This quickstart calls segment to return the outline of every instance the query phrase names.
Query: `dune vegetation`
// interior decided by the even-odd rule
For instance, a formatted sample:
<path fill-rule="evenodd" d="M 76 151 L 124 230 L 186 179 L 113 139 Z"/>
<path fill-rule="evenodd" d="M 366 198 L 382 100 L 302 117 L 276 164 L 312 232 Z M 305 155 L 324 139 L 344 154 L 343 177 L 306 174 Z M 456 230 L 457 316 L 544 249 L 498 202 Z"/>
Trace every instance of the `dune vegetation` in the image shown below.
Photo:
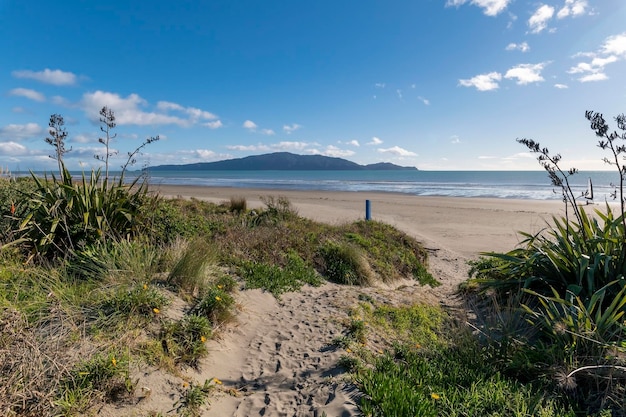
<path fill-rule="evenodd" d="M 282 197 L 266 196 L 263 208 L 249 209 L 245 200 L 235 197 L 218 205 L 193 199 L 164 198 L 152 192 L 144 176 L 127 183 L 123 175 L 139 150 L 131 152 L 120 178 L 109 177 L 108 157 L 102 156 L 107 168 L 76 178 L 62 165 L 63 143 L 55 140 L 59 164 L 58 177 L 0 178 L 0 414 L 8 416 L 91 415 L 104 403 L 131 403 L 151 394 L 137 384 L 134 371 L 149 366 L 181 381 L 183 387 L 169 410 L 153 410 L 148 415 L 201 415 L 215 388 L 223 383 L 216 378 L 199 381 L 185 379 L 181 369 L 202 367 L 207 341 L 238 319 L 237 293 L 259 287 L 277 297 L 331 281 L 344 285 L 373 285 L 411 278 L 424 285 L 439 285 L 428 271 L 427 251 L 413 238 L 387 224 L 369 220 L 334 226 L 305 219 Z M 363 295 L 350 311 L 344 334 L 330 343 L 344 352 L 339 364 L 345 372 L 345 381 L 359 391 L 359 408 L 365 416 L 625 416 L 625 287 L 626 249 L 624 212 L 614 216 L 608 206 L 591 217 L 574 201 L 569 201 L 576 218 L 555 219 L 554 227 L 539 236 L 528 236 L 524 245 L 508 253 L 489 253 L 472 263 L 471 278 L 460 290 L 466 305 L 453 309 L 416 301 L 404 306 Z M 559 159 L 529 140 L 525 142 L 567 193 L 567 174 L 558 167 Z M 114 127 L 114 115 L 105 108 L 102 113 L 105 126 Z M 63 129 L 57 118 L 51 120 L 51 137 Z M 607 134 L 597 116 L 589 115 L 600 133 Z M 376 346 L 364 343 L 373 334 L 379 342 Z M 617 138 L 608 133 L 609 149 Z"/>

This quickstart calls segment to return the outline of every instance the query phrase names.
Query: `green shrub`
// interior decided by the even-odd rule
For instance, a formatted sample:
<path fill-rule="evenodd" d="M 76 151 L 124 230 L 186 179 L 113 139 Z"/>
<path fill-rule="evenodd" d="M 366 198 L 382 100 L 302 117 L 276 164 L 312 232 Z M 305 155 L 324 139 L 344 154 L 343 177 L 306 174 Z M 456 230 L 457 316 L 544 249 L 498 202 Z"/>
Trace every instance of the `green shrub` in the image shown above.
<path fill-rule="evenodd" d="M 103 311 L 108 315 L 119 313 L 127 317 L 134 316 L 139 316 L 143 318 L 153 318 L 155 315 L 155 311 L 160 311 L 169 304 L 169 300 L 163 293 L 153 286 L 145 284 L 136 284 L 129 287 L 125 286 L 121 286 L 113 292 L 110 297 L 103 302 L 102 307 Z"/>
<path fill-rule="evenodd" d="M 320 250 L 323 261 L 323 273 L 328 279 L 338 283 L 350 285 L 370 285 L 373 279 L 371 271 L 363 254 L 356 246 L 348 244 L 341 244 L 333 242 L 327 242 Z"/>
<path fill-rule="evenodd" d="M 206 355 L 207 351 L 205 343 L 211 336 L 212 332 L 212 327 L 207 317 L 192 314 L 184 316 L 181 320 L 164 324 L 162 331 L 161 341 L 166 353 L 173 357 L 177 361 L 195 367 L 197 366 L 199 359 Z"/>
<path fill-rule="evenodd" d="M 233 310 L 235 302 L 233 296 L 220 287 L 219 289 L 220 283 L 218 286 L 210 287 L 202 298 L 191 311 L 192 314 L 203 316 L 208 318 L 212 324 L 214 326 L 222 324 L 231 320 L 233 316 Z"/>
<path fill-rule="evenodd" d="M 214 263 L 217 257 L 215 249 L 207 243 L 206 239 L 197 238 L 190 243 L 179 260 L 176 263 L 170 272 L 168 278 L 169 283 L 186 292 L 193 294 L 201 291 L 205 288 L 207 281 L 207 269 L 210 264 Z"/>
<path fill-rule="evenodd" d="M 88 180 L 83 173 L 81 181 L 74 182 L 68 170 L 63 166 L 63 176 L 58 182 L 54 175 L 41 179 L 32 174 L 37 189 L 29 195 L 29 203 L 20 226 L 16 243 L 25 243 L 35 257 L 48 259 L 63 258 L 81 247 L 92 245 L 96 242 L 110 239 L 117 240 L 129 238 L 137 233 L 137 216 L 143 204 L 143 200 L 147 192 L 147 183 L 137 184 L 138 179 L 128 186 L 118 183 L 110 184 L 107 179 L 100 179 L 100 170 L 92 171 Z"/>
<path fill-rule="evenodd" d="M 273 265 L 263 262 L 242 261 L 239 265 L 238 270 L 245 282 L 247 288 L 261 288 L 271 292 L 274 296 L 279 297 L 282 293 L 299 290 L 303 284 L 307 284 L 315 286 L 321 285 L 322 281 L 313 268 L 305 263 L 303 259 L 295 252 L 289 252 L 287 255 L 287 264 L 283 267 Z"/>
<path fill-rule="evenodd" d="M 111 352 L 107 354 L 97 354 L 89 359 L 81 362 L 76 365 L 62 384 L 57 399 L 55 403 L 62 415 L 70 415 L 83 414 L 95 403 L 99 400 L 106 399 L 110 401 L 117 401 L 123 397 L 129 395 L 135 389 L 129 377 L 129 356 L 120 352 Z"/>

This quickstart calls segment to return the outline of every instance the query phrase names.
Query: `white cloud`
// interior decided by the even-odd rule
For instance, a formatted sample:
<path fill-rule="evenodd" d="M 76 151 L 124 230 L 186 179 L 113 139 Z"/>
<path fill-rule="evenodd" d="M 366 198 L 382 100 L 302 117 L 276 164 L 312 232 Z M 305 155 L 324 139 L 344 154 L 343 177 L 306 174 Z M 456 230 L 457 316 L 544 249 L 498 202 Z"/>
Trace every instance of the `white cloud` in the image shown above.
<path fill-rule="evenodd" d="M 505 50 L 510 51 L 514 50 L 518 50 L 524 53 L 529 51 L 530 47 L 527 42 L 523 42 L 519 44 L 515 43 L 509 43 L 505 49 Z"/>
<path fill-rule="evenodd" d="M 384 83 L 375 83 L 375 87 L 378 88 L 385 88 L 386 84 Z"/>
<path fill-rule="evenodd" d="M 586 62 L 580 62 L 575 66 L 571 67 L 568 73 L 573 74 L 581 74 L 578 80 L 582 82 L 601 81 L 609 79 L 605 72 L 605 67 L 610 64 L 626 59 L 626 32 L 620 34 L 607 37 L 603 44 L 597 52 L 579 53 L 574 56 L 575 58 L 580 57 L 589 58 L 590 60 Z"/>
<path fill-rule="evenodd" d="M 206 159 L 210 159 L 215 157 L 216 155 L 216 153 L 210 150 L 200 149 L 196 150 L 195 151 L 195 152 L 199 158 Z"/>
<path fill-rule="evenodd" d="M 335 146 L 331 145 L 329 145 L 324 152 L 322 152 L 323 155 L 333 157 L 347 157 L 351 156 L 355 154 L 355 152 L 351 150 L 343 150 Z"/>
<path fill-rule="evenodd" d="M 399 99 L 402 99 L 403 98 L 402 91 L 401 89 L 397 89 L 396 92 Z"/>
<path fill-rule="evenodd" d="M 177 103 L 170 102 L 166 101 L 158 101 L 157 104 L 157 109 L 164 111 L 178 111 L 187 114 L 191 122 L 195 123 L 200 120 L 214 120 L 218 118 L 215 114 L 193 107 L 185 107 Z"/>
<path fill-rule="evenodd" d="M 42 102 L 45 101 L 45 95 L 37 91 L 31 89 L 21 88 L 14 88 L 9 93 L 10 95 L 24 97 L 34 101 Z"/>
<path fill-rule="evenodd" d="M 611 36 L 606 39 L 604 44 L 602 47 L 602 52 L 605 54 L 612 54 L 620 56 L 625 59 L 626 55 L 626 32 L 617 35 Z"/>
<path fill-rule="evenodd" d="M 457 135 L 453 135 L 451 138 L 451 143 L 453 144 L 457 144 L 461 143 L 460 139 Z"/>
<path fill-rule="evenodd" d="M 468 2 L 471 4 L 484 9 L 484 14 L 490 16 L 495 16 L 505 10 L 509 3 L 510 3 L 514 0 L 447 0 L 446 6 L 460 6 Z"/>
<path fill-rule="evenodd" d="M 261 144 L 257 144 L 259 145 L 233 145 L 227 146 L 227 149 L 231 150 L 242 151 L 268 151 L 272 149 L 269 146 Z"/>
<path fill-rule="evenodd" d="M 603 81 L 608 79 L 608 77 L 605 73 L 597 72 L 599 73 L 594 73 L 583 76 L 578 79 L 581 82 L 588 82 Z"/>
<path fill-rule="evenodd" d="M 426 105 L 430 105 L 430 101 L 427 99 L 420 96 L 418 96 L 418 100 L 422 101 L 422 103 Z"/>
<path fill-rule="evenodd" d="M 576 17 L 584 14 L 588 6 L 587 0 L 566 0 L 565 5 L 561 8 L 557 14 L 557 18 L 561 19 L 569 16 Z"/>
<path fill-rule="evenodd" d="M 499 82 L 502 78 L 502 75 L 497 72 L 490 72 L 492 73 L 482 74 L 478 75 L 470 79 L 463 79 L 459 80 L 459 85 L 467 87 L 474 87 L 480 91 L 489 91 L 494 90 L 499 88 L 498 80 Z"/>
<path fill-rule="evenodd" d="M 282 130 L 288 134 L 290 134 L 301 128 L 302 126 L 296 123 L 294 123 L 290 125 L 284 125 Z"/>
<path fill-rule="evenodd" d="M 379 145 L 383 143 L 383 142 L 380 138 L 376 137 L 372 137 L 372 140 L 366 144 L 369 145 Z"/>
<path fill-rule="evenodd" d="M 270 129 L 262 129 L 260 132 L 265 135 L 272 136 L 270 135 L 275 135 L 275 134 L 274 130 Z"/>
<path fill-rule="evenodd" d="M 87 134 L 77 134 L 72 137 L 72 141 L 78 143 L 86 143 L 95 142 L 98 140 L 93 135 Z"/>
<path fill-rule="evenodd" d="M 214 121 L 203 123 L 202 126 L 205 126 L 211 129 L 217 129 L 223 127 L 223 125 L 221 121 L 219 120 L 215 121 Z"/>
<path fill-rule="evenodd" d="M 28 123 L 26 124 L 10 124 L 6 126 L 0 128 L 0 138 L 6 138 L 12 140 L 17 140 L 31 138 L 44 134 L 44 129 L 36 123 Z"/>
<path fill-rule="evenodd" d="M 303 150 L 307 148 L 310 144 L 305 142 L 289 141 L 284 141 L 274 144 L 270 145 L 272 149 L 281 150 Z"/>
<path fill-rule="evenodd" d="M 24 146 L 15 142 L 12 141 L 8 142 L 0 143 L 0 154 L 4 155 L 15 156 L 27 155 L 29 153 L 28 149 Z"/>
<path fill-rule="evenodd" d="M 249 131 L 254 131 L 258 128 L 257 124 L 250 120 L 245 120 L 242 126 L 246 129 L 251 130 Z"/>
<path fill-rule="evenodd" d="M 569 87 L 567 85 L 558 83 L 554 85 L 555 88 L 560 89 L 568 89 Z"/>
<path fill-rule="evenodd" d="M 387 148 L 381 148 L 377 149 L 378 152 L 383 153 L 389 153 L 398 156 L 406 157 L 409 156 L 417 156 L 417 154 L 397 146 L 393 146 L 395 147 Z"/>
<path fill-rule="evenodd" d="M 360 146 L 360 142 L 359 144 L 358 140 L 352 140 L 348 142 L 345 144 L 353 146 L 358 147 Z"/>
<path fill-rule="evenodd" d="M 546 29 L 549 21 L 554 15 L 555 10 L 554 7 L 547 5 L 541 5 L 535 12 L 528 20 L 528 25 L 531 29 L 531 33 L 539 33 Z"/>
<path fill-rule="evenodd" d="M 540 63 L 538 64 L 521 64 L 508 70 L 504 76 L 507 79 L 515 78 L 518 85 L 524 85 L 532 83 L 541 82 L 545 80 L 541 75 L 541 71 L 545 68 L 546 63 Z"/>
<path fill-rule="evenodd" d="M 128 97 L 124 98 L 115 93 L 105 92 L 99 90 L 93 93 L 85 93 L 81 104 L 88 117 L 93 121 L 99 121 L 99 111 L 105 106 L 110 107 L 115 113 L 117 125 L 150 125 L 173 124 L 186 127 L 195 122 L 191 119 L 184 119 L 180 117 L 154 112 L 146 112 L 139 108 L 147 106 L 147 102 L 137 94 L 130 94 Z"/>
<path fill-rule="evenodd" d="M 76 83 L 77 79 L 76 75 L 70 72 L 66 72 L 59 70 L 51 70 L 46 68 L 45 70 L 41 71 L 23 70 L 13 71 L 12 75 L 17 78 L 33 79 L 47 84 L 60 85 L 73 85 Z"/>

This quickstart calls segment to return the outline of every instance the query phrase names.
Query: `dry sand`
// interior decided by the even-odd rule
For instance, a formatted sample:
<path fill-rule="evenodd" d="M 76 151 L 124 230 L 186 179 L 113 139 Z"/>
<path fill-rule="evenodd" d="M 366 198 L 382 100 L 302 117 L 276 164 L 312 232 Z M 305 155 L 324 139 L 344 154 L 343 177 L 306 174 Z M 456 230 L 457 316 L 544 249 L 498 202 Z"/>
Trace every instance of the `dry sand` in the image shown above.
<path fill-rule="evenodd" d="M 435 198 L 382 193 L 295 191 L 177 186 L 159 186 L 159 193 L 164 196 L 194 198 L 220 203 L 235 197 L 245 197 L 249 207 L 263 206 L 261 197 L 286 196 L 302 217 L 334 224 L 362 219 L 365 215 L 365 201 L 370 199 L 372 219 L 393 225 L 421 241 L 430 251 L 429 270 L 444 285 L 434 289 L 420 287 L 408 281 L 395 288 L 351 288 L 328 283 L 318 288 L 305 287 L 301 292 L 284 295 L 280 300 L 258 290 L 239 292 L 238 301 L 241 309 L 237 323 L 223 330 L 219 339 L 208 342 L 210 354 L 202 363 L 199 371 L 188 370 L 185 377 L 199 382 L 216 377 L 224 383 L 211 399 L 211 405 L 202 415 L 211 416 L 320 416 L 325 412 L 327 416 L 358 416 L 356 392 L 345 379 L 336 362 L 345 351 L 328 347 L 332 340 L 344 331 L 350 308 L 358 303 L 358 295 L 364 293 L 380 301 L 405 302 L 429 301 L 447 304 L 453 302 L 453 294 L 458 284 L 467 278 L 467 260 L 475 258 L 483 251 L 506 251 L 518 245 L 518 231 L 537 232 L 555 215 L 563 215 L 563 206 L 560 202 L 457 198 Z M 176 396 L 164 386 L 140 405 L 140 409 L 164 411 Z M 139 382 L 140 386 L 159 386 L 146 373 Z M 367 343 L 375 348 L 377 340 L 373 339 Z"/>

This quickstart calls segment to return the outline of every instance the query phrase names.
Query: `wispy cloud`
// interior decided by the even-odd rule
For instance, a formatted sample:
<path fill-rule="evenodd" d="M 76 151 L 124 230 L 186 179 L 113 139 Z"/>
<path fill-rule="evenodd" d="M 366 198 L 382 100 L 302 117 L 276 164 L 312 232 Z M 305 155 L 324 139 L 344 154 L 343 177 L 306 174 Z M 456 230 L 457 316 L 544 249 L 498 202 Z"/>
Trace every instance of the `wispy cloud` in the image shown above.
<path fill-rule="evenodd" d="M 518 50 L 524 53 L 530 51 L 530 47 L 528 43 L 527 42 L 523 42 L 518 44 L 516 43 L 509 43 L 505 49 L 505 50 L 510 51 Z"/>
<path fill-rule="evenodd" d="M 446 6 L 460 6 L 466 3 L 469 3 L 483 9 L 483 13 L 488 16 L 495 16 L 504 11 L 507 7 L 513 0 L 447 0 Z"/>
<path fill-rule="evenodd" d="M 430 106 L 430 100 L 427 99 L 423 97 L 419 96 L 418 95 L 418 100 L 419 100 L 424 104 L 428 106 L 429 104 Z"/>
<path fill-rule="evenodd" d="M 9 94 L 13 96 L 18 96 L 27 98 L 31 100 L 39 102 L 43 102 L 46 100 L 45 95 L 35 90 L 23 88 L 16 88 L 11 90 L 10 90 Z"/>
<path fill-rule="evenodd" d="M 459 85 L 467 87 L 474 87 L 480 91 L 490 91 L 495 90 L 499 88 L 499 82 L 502 78 L 501 74 L 497 72 L 491 72 L 486 74 L 481 74 L 471 78 L 472 79 L 463 79 L 459 80 Z"/>
<path fill-rule="evenodd" d="M 567 85 L 558 83 L 554 85 L 555 88 L 560 89 L 568 89 L 569 87 Z"/>
<path fill-rule="evenodd" d="M 383 143 L 383 142 L 380 138 L 376 137 L 372 137 L 372 140 L 366 144 L 369 145 L 379 145 Z"/>
<path fill-rule="evenodd" d="M 358 140 L 352 140 L 345 143 L 348 145 L 354 146 L 356 147 L 360 147 L 360 142 L 359 144 Z"/>
<path fill-rule="evenodd" d="M 514 67 L 508 70 L 504 76 L 504 78 L 509 79 L 517 79 L 516 83 L 519 85 L 524 85 L 532 83 L 541 82 L 545 79 L 541 76 L 541 72 L 545 67 L 548 63 L 540 63 L 538 64 L 521 64 Z"/>
<path fill-rule="evenodd" d="M 52 70 L 47 68 L 42 71 L 20 70 L 13 71 L 12 74 L 15 78 L 28 79 L 33 79 L 43 83 L 61 86 L 62 85 L 74 85 L 77 81 L 77 76 L 73 73 L 60 70 Z"/>
<path fill-rule="evenodd" d="M 21 140 L 36 137 L 44 134 L 44 129 L 36 123 L 28 123 L 26 124 L 10 124 L 0 128 L 0 138 L 4 139 L 15 140 Z"/>
<path fill-rule="evenodd" d="M 230 150 L 241 151 L 251 152 L 260 151 L 268 151 L 272 149 L 268 146 L 263 144 L 260 144 L 256 145 L 230 145 L 225 147 Z"/>
<path fill-rule="evenodd" d="M 296 123 L 294 123 L 290 125 L 284 125 L 283 127 L 283 131 L 288 134 L 290 134 L 300 129 L 302 126 Z"/>
<path fill-rule="evenodd" d="M 24 145 L 11 141 L 7 142 L 0 142 L 0 154 L 4 155 L 13 156 L 22 156 L 30 154 L 29 150 Z"/>
<path fill-rule="evenodd" d="M 537 8 L 533 15 L 529 18 L 528 23 L 531 33 L 539 33 L 546 29 L 549 21 L 551 20 L 555 12 L 555 8 L 551 6 L 544 4 Z"/>
<path fill-rule="evenodd" d="M 386 87 L 386 83 L 376 83 L 373 85 L 377 88 L 381 88 L 381 89 Z"/>
<path fill-rule="evenodd" d="M 568 73 L 579 75 L 578 81 L 583 82 L 603 81 L 608 79 L 608 75 L 605 72 L 605 67 L 613 63 L 626 59 L 626 32 L 620 34 L 607 37 L 602 45 L 597 52 L 585 53 L 576 54 L 576 57 L 584 57 L 589 59 L 588 61 L 579 63 L 569 69 Z"/>
<path fill-rule="evenodd" d="M 187 115 L 192 124 L 201 120 L 214 120 L 218 118 L 216 115 L 210 112 L 193 107 L 186 107 L 176 103 L 165 101 L 157 101 L 157 109 L 165 112 L 170 111 L 176 111 Z"/>
<path fill-rule="evenodd" d="M 148 105 L 147 101 L 136 94 L 131 94 L 125 98 L 115 93 L 105 92 L 100 90 L 92 93 L 85 93 L 81 102 L 81 106 L 90 120 L 95 121 L 99 121 L 99 112 L 105 105 L 115 111 L 117 125 L 155 125 L 172 124 L 184 127 L 188 127 L 198 121 L 199 115 L 192 115 L 196 109 L 188 108 L 193 109 L 187 118 L 166 114 L 163 110 L 181 110 L 172 106 L 161 106 L 161 112 L 147 111 L 141 110 Z"/>
<path fill-rule="evenodd" d="M 223 127 L 223 125 L 221 121 L 219 120 L 215 120 L 217 121 L 213 121 L 202 123 L 202 125 L 211 129 L 217 129 Z"/>
<path fill-rule="evenodd" d="M 380 153 L 391 154 L 397 156 L 405 157 L 414 156 L 418 156 L 417 154 L 411 151 L 405 149 L 398 146 L 393 146 L 395 147 L 387 148 L 379 148 L 376 150 Z"/>
<path fill-rule="evenodd" d="M 461 143 L 461 142 L 460 138 L 456 135 L 453 135 L 451 138 L 451 143 L 453 144 L 457 144 Z"/>
<path fill-rule="evenodd" d="M 354 151 L 346 149 L 341 149 L 337 147 L 332 145 L 328 145 L 324 151 L 322 153 L 323 155 L 333 157 L 340 157 L 342 158 L 352 156 L 356 153 Z"/>

